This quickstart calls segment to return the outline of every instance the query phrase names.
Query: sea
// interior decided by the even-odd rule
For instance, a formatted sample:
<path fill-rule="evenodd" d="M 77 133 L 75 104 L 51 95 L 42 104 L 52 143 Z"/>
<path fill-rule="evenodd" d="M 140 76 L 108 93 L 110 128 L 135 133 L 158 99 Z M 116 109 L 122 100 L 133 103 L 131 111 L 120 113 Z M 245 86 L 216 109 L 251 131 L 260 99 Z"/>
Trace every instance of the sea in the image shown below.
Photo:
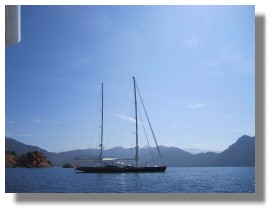
<path fill-rule="evenodd" d="M 168 167 L 165 173 L 132 173 L 112 174 L 76 173 L 74 169 L 67 169 L 59 167 L 51 168 L 5 168 L 5 192 L 8 193 L 255 193 L 255 167 Z"/>

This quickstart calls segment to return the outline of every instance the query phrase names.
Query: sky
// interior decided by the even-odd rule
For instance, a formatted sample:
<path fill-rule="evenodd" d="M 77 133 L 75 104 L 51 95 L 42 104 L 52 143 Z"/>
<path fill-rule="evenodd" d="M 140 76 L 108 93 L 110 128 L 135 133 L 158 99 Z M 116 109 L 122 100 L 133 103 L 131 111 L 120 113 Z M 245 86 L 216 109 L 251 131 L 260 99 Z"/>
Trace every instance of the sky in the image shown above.
<path fill-rule="evenodd" d="M 21 43 L 5 48 L 5 135 L 27 144 L 34 145 L 55 152 L 98 147 L 100 127 L 100 98 L 101 83 L 104 82 L 104 145 L 106 149 L 117 146 L 129 147 L 134 145 L 133 83 L 131 76 L 135 76 L 137 83 L 159 145 L 220 151 L 225 149 L 243 135 L 255 136 L 255 6 L 21 6 Z M 144 127 L 149 128 L 148 124 L 143 113 Z M 144 135 L 140 135 L 141 147 L 145 139 Z M 142 123 L 138 122 L 139 130 L 143 129 Z"/>

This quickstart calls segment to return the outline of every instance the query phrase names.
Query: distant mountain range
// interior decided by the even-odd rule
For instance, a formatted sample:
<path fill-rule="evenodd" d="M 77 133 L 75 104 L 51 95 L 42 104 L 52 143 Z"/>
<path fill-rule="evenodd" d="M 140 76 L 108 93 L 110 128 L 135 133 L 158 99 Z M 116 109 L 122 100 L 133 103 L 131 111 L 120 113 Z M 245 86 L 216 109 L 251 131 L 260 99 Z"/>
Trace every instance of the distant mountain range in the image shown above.
<path fill-rule="evenodd" d="M 234 143 L 221 153 L 211 152 L 200 153 L 194 154 L 175 147 L 170 147 L 160 146 L 162 156 L 165 162 L 168 167 L 208 167 L 221 166 L 219 167 L 235 166 L 239 167 L 244 166 L 255 166 L 255 137 L 251 137 L 245 135 L 241 137 Z M 84 158 L 89 159 L 96 159 L 99 153 L 97 149 L 81 149 L 57 153 L 49 152 L 36 146 L 27 145 L 11 138 L 5 138 L 5 149 L 8 151 L 14 151 L 17 155 L 21 155 L 31 151 L 36 151 L 43 152 L 47 158 L 55 166 L 61 166 L 67 163 L 74 164 L 78 163 L 76 159 Z M 104 157 L 125 158 L 133 158 L 135 150 L 130 148 L 116 147 L 104 151 Z M 157 149 L 153 147 L 150 149 L 145 147 L 139 149 L 140 165 L 146 165 L 152 163 L 150 152 L 155 156 L 157 155 Z"/>
<path fill-rule="evenodd" d="M 183 150 L 192 154 L 207 153 L 208 152 L 221 153 L 221 151 L 218 151 L 206 150 L 195 148 L 185 148 L 187 149 L 183 149 Z"/>

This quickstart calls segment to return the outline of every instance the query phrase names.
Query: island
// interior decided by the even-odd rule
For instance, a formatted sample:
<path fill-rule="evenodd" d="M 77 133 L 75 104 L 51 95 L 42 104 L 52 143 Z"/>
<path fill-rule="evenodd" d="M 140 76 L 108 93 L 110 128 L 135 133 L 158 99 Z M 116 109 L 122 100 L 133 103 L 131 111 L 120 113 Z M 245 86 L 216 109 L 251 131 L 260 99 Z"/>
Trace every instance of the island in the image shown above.
<path fill-rule="evenodd" d="M 67 163 L 63 165 L 62 168 L 74 168 L 71 164 Z"/>

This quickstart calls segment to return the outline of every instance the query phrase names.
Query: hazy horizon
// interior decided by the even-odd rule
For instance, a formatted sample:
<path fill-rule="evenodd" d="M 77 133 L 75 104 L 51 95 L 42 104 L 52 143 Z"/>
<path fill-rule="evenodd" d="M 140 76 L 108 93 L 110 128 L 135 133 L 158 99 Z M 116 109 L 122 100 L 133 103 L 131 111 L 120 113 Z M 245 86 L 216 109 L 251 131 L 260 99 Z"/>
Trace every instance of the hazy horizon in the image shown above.
<path fill-rule="evenodd" d="M 203 149 L 191 147 L 183 147 L 171 146 L 159 145 L 159 147 L 164 146 L 162 147 L 171 148 L 178 148 L 185 151 L 189 152 L 193 154 L 200 153 L 209 152 L 213 152 L 220 153 L 227 149 L 230 146 L 236 142 L 237 140 L 233 142 L 230 145 L 223 150 L 217 150 Z M 65 150 L 61 150 L 57 151 L 47 150 L 46 148 L 38 146 L 40 147 L 38 148 L 44 149 L 49 152 L 58 153 L 70 151 L 76 150 L 81 149 L 79 150 L 92 149 L 96 149 L 100 150 L 100 148 L 98 147 L 94 147 L 78 148 Z M 130 148 L 134 149 L 134 147 L 128 146 L 129 147 L 123 146 L 112 146 L 114 147 L 109 147 L 106 149 L 104 147 L 104 150 L 110 150 L 108 149 L 119 148 L 130 149 Z M 6 137 L 17 141 L 22 143 L 26 145 L 32 145 L 24 143 L 24 141 L 20 141 L 14 138 L 8 137 L 6 135 Z M 143 145 L 145 146 L 141 146 L 138 148 L 148 148 L 148 145 Z M 156 148 L 156 146 L 154 145 L 150 145 L 151 148 Z M 256 136 L 246 135 L 247 136 L 251 137 L 255 137 Z M 38 145 L 34 145 L 32 146 L 36 146 Z M 241 135 L 239 138 L 242 137 Z M 200 151 L 202 152 L 197 152 Z M 244 134 L 243 136 L 245 136 Z"/>

